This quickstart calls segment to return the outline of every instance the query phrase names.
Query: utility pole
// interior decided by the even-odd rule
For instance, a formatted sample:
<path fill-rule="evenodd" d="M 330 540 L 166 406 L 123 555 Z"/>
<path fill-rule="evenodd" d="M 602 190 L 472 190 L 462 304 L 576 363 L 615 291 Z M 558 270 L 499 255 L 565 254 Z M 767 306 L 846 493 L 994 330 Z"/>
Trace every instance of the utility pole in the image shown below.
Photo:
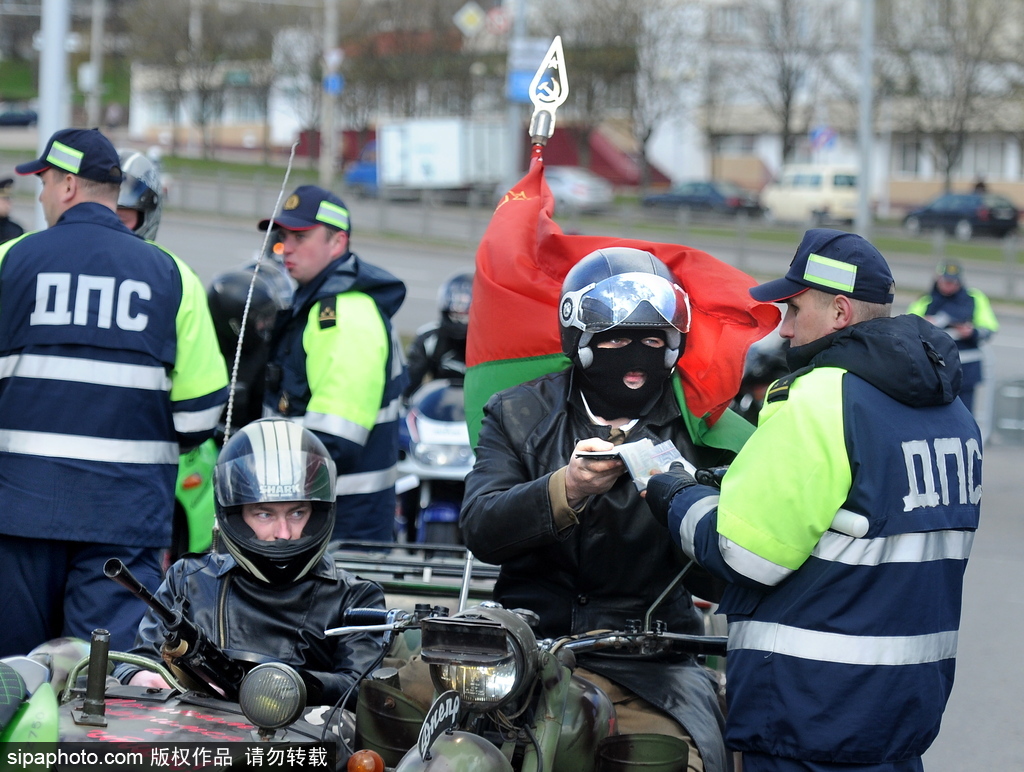
<path fill-rule="evenodd" d="M 40 56 L 38 129 L 37 148 L 40 156 L 53 132 L 68 125 L 67 113 L 68 75 L 67 71 L 68 63 L 66 43 L 70 22 L 69 0 L 42 0 L 41 19 L 41 49 Z M 41 205 L 36 205 L 36 228 L 41 229 L 47 228 Z"/>
<path fill-rule="evenodd" d="M 335 130 L 335 112 L 337 101 L 337 94 L 340 89 L 338 71 L 342 59 L 338 47 L 338 7 L 337 0 L 324 0 L 324 26 L 323 49 L 324 76 L 321 88 L 321 103 L 319 173 L 319 183 L 321 187 L 330 190 L 333 184 L 336 153 Z"/>
<path fill-rule="evenodd" d="M 194 133 L 198 127 L 199 133 L 200 154 L 205 155 L 203 131 L 200 121 L 202 108 L 198 76 L 202 56 L 203 38 L 202 0 L 189 0 L 188 36 L 189 46 L 188 58 L 190 83 L 189 88 L 189 107 L 186 111 L 186 148 L 190 150 L 194 148 Z"/>
<path fill-rule="evenodd" d="M 858 199 L 856 218 L 856 231 L 866 239 L 870 240 L 872 228 L 872 215 L 870 206 L 871 188 L 871 173 L 873 142 L 873 64 L 874 32 L 874 0 L 861 0 L 862 14 L 860 57 L 860 83 L 858 136 L 859 152 Z"/>
<path fill-rule="evenodd" d="M 102 80 L 103 66 L 103 37 L 105 22 L 105 0 L 92 0 L 92 11 L 90 52 L 91 88 L 87 100 L 87 126 L 96 127 L 100 125 L 101 119 Z"/>
<path fill-rule="evenodd" d="M 523 144 L 522 107 L 513 99 L 509 99 L 506 110 L 506 118 L 509 128 L 509 133 L 511 145 L 509 157 L 514 171 L 518 174 L 523 170 Z M 512 33 L 509 42 L 510 51 L 507 63 L 510 72 L 513 66 L 513 57 L 519 50 L 525 41 L 527 32 L 526 5 L 527 0 L 513 0 Z M 506 0 L 506 6 L 510 3 Z"/>

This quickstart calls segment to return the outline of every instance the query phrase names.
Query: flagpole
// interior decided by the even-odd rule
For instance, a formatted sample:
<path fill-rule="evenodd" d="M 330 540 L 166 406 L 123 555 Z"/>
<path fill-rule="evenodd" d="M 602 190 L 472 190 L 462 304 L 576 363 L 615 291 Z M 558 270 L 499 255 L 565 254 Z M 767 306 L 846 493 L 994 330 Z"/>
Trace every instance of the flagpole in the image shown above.
<path fill-rule="evenodd" d="M 529 91 L 530 99 L 534 106 L 530 124 L 530 134 L 532 146 L 531 160 L 542 160 L 544 146 L 553 134 L 555 125 L 557 108 L 565 102 L 568 94 L 568 83 L 560 35 L 556 36 L 553 41 L 532 80 Z"/>

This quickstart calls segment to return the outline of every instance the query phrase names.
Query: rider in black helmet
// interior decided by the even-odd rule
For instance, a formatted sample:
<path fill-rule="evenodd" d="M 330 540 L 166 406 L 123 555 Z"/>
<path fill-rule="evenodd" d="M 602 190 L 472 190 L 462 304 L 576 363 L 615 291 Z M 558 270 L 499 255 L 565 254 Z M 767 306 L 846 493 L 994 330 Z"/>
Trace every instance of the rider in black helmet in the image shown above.
<path fill-rule="evenodd" d="M 246 320 L 234 394 L 232 426 L 242 426 L 261 417 L 270 336 L 278 312 L 289 307 L 293 293 L 288 278 L 267 262 L 263 262 L 254 280 L 251 266 L 228 271 L 214 278 L 208 290 L 207 299 L 221 351 L 230 373 L 234 364 L 246 301 L 252 284 L 252 293 Z"/>
<path fill-rule="evenodd" d="M 422 327 L 406 353 L 409 378 L 409 384 L 403 395 L 407 400 L 426 379 L 442 378 L 461 379 L 465 376 L 466 343 L 470 306 L 472 298 L 473 274 L 469 272 L 460 272 L 451 277 L 440 287 L 437 298 L 438 320 Z"/>
<path fill-rule="evenodd" d="M 668 542 L 619 458 L 580 458 L 580 451 L 612 452 L 617 445 L 646 439 L 658 444 L 669 441 L 696 466 L 709 467 L 729 462 L 734 453 L 700 444 L 674 393 L 671 377 L 690 334 L 691 307 L 687 291 L 662 262 L 645 250 L 610 246 L 585 256 L 565 277 L 554 325 L 559 325 L 563 350 L 572 367 L 496 393 L 485 406 L 473 470 L 468 476 L 459 525 L 466 545 L 481 560 L 501 565 L 493 599 L 507 608 L 527 607 L 538 614 L 537 637 L 558 637 L 602 629 L 622 629 L 656 606 L 656 617 L 673 633 L 704 633 L 704 623 L 690 593 L 715 601 L 715 589 L 704 572 L 681 574 L 686 558 Z M 694 658 L 680 655 L 645 661 L 603 654 L 580 656 L 576 673 L 599 685 L 615 702 L 620 734 L 665 734 L 664 743 L 678 746 L 683 768 L 720 772 L 728 769 L 715 686 Z"/>
<path fill-rule="evenodd" d="M 123 177 L 117 203 L 118 216 L 125 225 L 146 240 L 155 241 L 161 218 L 163 198 L 161 178 L 159 169 L 145 154 L 132 150 L 120 150 L 119 155 Z"/>
<path fill-rule="evenodd" d="M 382 653 L 380 638 L 366 633 L 337 637 L 324 636 L 325 629 L 341 626 L 344 610 L 355 607 L 384 608 L 384 596 L 378 584 L 357 578 L 338 567 L 326 551 L 335 523 L 335 464 L 315 434 L 286 419 L 262 419 L 246 425 L 230 438 L 220 453 L 214 474 L 217 520 L 227 552 L 190 555 L 173 564 L 155 596 L 168 606 L 182 608 L 189 618 L 224 649 L 259 654 L 296 667 L 308 686 L 311 704 L 331 704 L 341 699 Z M 165 627 L 161 619 L 149 610 L 140 625 L 134 653 L 160 660 Z M 164 687 L 163 679 L 151 672 L 122 664 L 114 674 L 123 683 Z"/>

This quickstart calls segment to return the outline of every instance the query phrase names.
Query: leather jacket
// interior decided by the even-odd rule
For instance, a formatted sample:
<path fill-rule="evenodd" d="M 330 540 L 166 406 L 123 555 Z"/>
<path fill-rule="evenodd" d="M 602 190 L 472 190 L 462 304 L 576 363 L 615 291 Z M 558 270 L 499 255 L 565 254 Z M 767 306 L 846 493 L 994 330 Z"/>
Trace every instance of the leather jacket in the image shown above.
<path fill-rule="evenodd" d="M 184 599 L 189 603 L 185 615 L 198 626 L 222 649 L 257 653 L 296 667 L 322 682 L 321 704 L 334 704 L 362 677 L 382 652 L 380 637 L 369 633 L 327 638 L 323 630 L 342 625 L 342 613 L 349 608 L 385 608 L 382 589 L 374 582 L 363 580 L 337 567 L 329 556 L 324 556 L 309 574 L 294 583 L 282 586 L 264 584 L 239 568 L 231 555 L 216 553 L 186 556 L 171 566 L 155 597 L 172 609 Z M 160 661 L 165 625 L 150 609 L 141 622 L 133 652 Z M 139 669 L 121 664 L 113 675 L 126 684 Z"/>
<path fill-rule="evenodd" d="M 612 436 L 610 427 L 591 424 L 577 389 L 572 387 L 572 369 L 546 376 L 496 394 L 485 407 L 474 469 L 467 478 L 460 524 L 466 545 L 478 558 L 501 566 L 493 597 L 506 608 L 528 608 L 539 614 L 538 637 L 554 637 L 600 629 L 621 629 L 629 619 L 640 619 L 688 561 L 649 512 L 628 474 L 624 474 L 606 494 L 590 498 L 574 525 L 558 530 L 548 485 L 552 473 L 566 465 L 578 439 Z M 721 736 L 722 719 L 713 688 L 704 671 L 690 656 L 655 662 L 589 655 L 580 663 L 631 690 L 674 716 L 694 736 L 708 772 L 729 768 Z M 656 443 L 671 439 L 683 455 L 698 467 L 726 464 L 734 453 L 693 444 L 673 394 L 667 389 L 658 402 L 626 435 L 626 442 L 648 437 Z M 700 568 L 692 567 L 682 585 L 676 587 L 652 615 L 675 633 L 704 633 L 703 622 L 689 591 L 717 601 L 717 591 Z"/>

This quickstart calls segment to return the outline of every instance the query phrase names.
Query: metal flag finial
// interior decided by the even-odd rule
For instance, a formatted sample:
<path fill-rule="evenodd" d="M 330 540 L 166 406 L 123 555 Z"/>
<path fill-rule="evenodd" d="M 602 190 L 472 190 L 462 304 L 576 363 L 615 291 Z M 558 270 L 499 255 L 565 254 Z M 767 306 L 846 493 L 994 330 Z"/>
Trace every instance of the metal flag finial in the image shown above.
<path fill-rule="evenodd" d="M 564 58 L 560 36 L 556 36 L 548 50 L 530 85 L 530 99 L 534 106 L 530 127 L 531 142 L 536 145 L 544 145 L 553 134 L 555 123 L 555 114 L 558 107 L 565 102 L 568 94 L 568 82 L 564 62 Z"/>

